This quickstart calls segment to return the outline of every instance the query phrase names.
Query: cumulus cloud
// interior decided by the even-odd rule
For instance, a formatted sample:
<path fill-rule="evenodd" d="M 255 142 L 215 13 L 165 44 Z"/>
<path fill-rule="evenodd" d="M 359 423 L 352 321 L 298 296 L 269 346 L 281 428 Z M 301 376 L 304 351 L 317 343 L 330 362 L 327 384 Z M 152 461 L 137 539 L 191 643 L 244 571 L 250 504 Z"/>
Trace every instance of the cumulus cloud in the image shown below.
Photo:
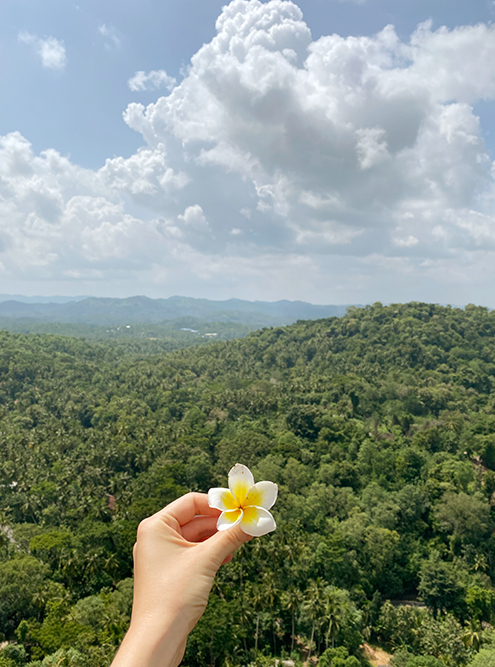
<path fill-rule="evenodd" d="M 183 215 L 179 215 L 179 219 L 184 222 L 186 226 L 189 226 L 198 229 L 203 229 L 209 226 L 205 217 L 202 207 L 197 205 L 187 207 Z"/>
<path fill-rule="evenodd" d="M 162 69 L 163 70 L 153 70 L 147 73 L 143 71 L 137 71 L 128 81 L 128 85 L 131 91 L 158 90 L 156 89 L 165 88 L 171 90 L 176 86 L 177 82 L 175 78 L 168 75 L 166 71 Z"/>
<path fill-rule="evenodd" d="M 495 173 L 473 105 L 480 100 L 495 99 L 495 26 L 482 24 L 435 31 L 430 23 L 421 24 L 408 40 L 402 41 L 390 25 L 375 35 L 345 38 L 334 34 L 314 40 L 298 6 L 286 0 L 234 0 L 223 9 L 216 23 L 217 35 L 197 51 L 179 85 L 162 70 L 137 73 L 128 83 L 134 91 L 163 85 L 170 92 L 148 106 L 132 102 L 123 113 L 126 124 L 141 134 L 146 145 L 130 158 L 111 158 L 99 172 L 87 172 L 65 161 L 63 169 L 48 166 L 65 160 L 56 153 L 33 156 L 21 135 L 10 138 L 27 163 L 16 192 L 2 200 L 12 221 L 17 210 L 19 225 L 4 237 L 4 246 L 19 247 L 20 229 L 27 249 L 53 267 L 62 259 L 64 244 L 51 243 L 47 229 L 36 237 L 37 225 L 52 225 L 59 236 L 76 229 L 73 245 L 80 271 L 97 270 L 106 263 L 125 266 L 150 280 L 169 280 L 173 274 L 186 288 L 199 274 L 218 295 L 223 289 L 250 290 L 261 298 L 268 286 L 261 273 L 274 266 L 270 296 L 327 300 L 345 293 L 348 300 L 362 301 L 367 289 L 408 290 L 413 283 L 431 296 L 431 280 L 443 285 L 440 275 L 453 275 L 455 266 L 463 266 L 465 286 L 485 279 L 490 253 L 495 253 Z M 16 254 L 0 255 L 7 271 Z M 149 247 L 149 268 L 143 269 L 144 248 Z M 37 219 L 27 221 L 35 206 Z"/>
<path fill-rule="evenodd" d="M 161 260 L 169 249 L 169 241 L 180 237 L 180 231 L 169 219 L 150 215 L 145 219 L 129 213 L 126 209 L 146 205 L 149 197 L 161 193 L 167 196 L 184 185 L 181 175 L 174 175 L 164 160 L 164 154 L 159 146 L 154 152 L 144 150 L 127 160 L 122 158 L 110 160 L 98 171 L 80 168 L 52 149 L 35 156 L 29 143 L 18 131 L 0 138 L 0 256 L 5 255 L 4 271 L 16 278 L 77 275 L 112 270 L 148 270 L 153 263 Z"/>
<path fill-rule="evenodd" d="M 41 38 L 22 30 L 18 35 L 18 40 L 22 43 L 32 46 L 35 53 L 40 59 L 43 66 L 48 69 L 61 70 L 65 69 L 67 62 L 66 50 L 63 41 L 58 40 L 52 36 Z"/>
<path fill-rule="evenodd" d="M 115 191 L 131 197 L 137 202 L 148 208 L 162 212 L 166 209 L 172 193 L 185 187 L 189 181 L 188 175 L 182 171 L 176 171 L 169 165 L 165 144 L 159 144 L 152 148 L 142 148 L 129 158 L 118 157 L 106 160 L 105 166 L 97 173 L 109 191 Z"/>
<path fill-rule="evenodd" d="M 313 198 L 327 201 L 323 216 L 347 225 L 349 217 L 365 228 L 402 217 L 409 201 L 417 224 L 418 202 L 472 204 L 482 182 L 488 185 L 489 158 L 485 151 L 478 121 L 469 103 L 495 93 L 495 29 L 486 25 L 433 32 L 428 24 L 420 26 L 408 43 L 402 43 L 390 26 L 374 37 L 324 37 L 314 42 L 298 8 L 293 3 L 276 0 L 266 3 L 236 0 L 224 9 L 217 23 L 218 35 L 193 57 L 188 75 L 170 94 L 146 108 L 130 104 L 124 119 L 152 145 L 172 134 L 187 146 L 199 165 L 224 168 L 251 183 L 258 198 L 258 210 L 285 215 L 296 228 L 298 219 L 305 219 L 313 207 L 300 205 L 302 192 L 310 192 Z"/>

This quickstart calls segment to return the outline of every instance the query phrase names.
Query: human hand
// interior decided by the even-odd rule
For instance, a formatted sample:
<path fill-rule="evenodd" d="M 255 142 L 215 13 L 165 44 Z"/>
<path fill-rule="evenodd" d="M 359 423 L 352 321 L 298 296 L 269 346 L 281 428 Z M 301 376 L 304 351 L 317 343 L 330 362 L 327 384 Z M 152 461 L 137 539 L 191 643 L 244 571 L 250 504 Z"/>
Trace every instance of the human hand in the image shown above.
<path fill-rule="evenodd" d="M 177 667 L 184 654 L 187 637 L 205 610 L 215 575 L 222 562 L 229 561 L 235 549 L 252 538 L 242 532 L 240 526 L 236 526 L 227 531 L 217 532 L 216 524 L 221 511 L 208 507 L 207 494 L 189 493 L 173 502 L 156 514 L 143 521 L 138 528 L 137 541 L 134 547 L 134 599 L 130 628 L 111 667 Z"/>

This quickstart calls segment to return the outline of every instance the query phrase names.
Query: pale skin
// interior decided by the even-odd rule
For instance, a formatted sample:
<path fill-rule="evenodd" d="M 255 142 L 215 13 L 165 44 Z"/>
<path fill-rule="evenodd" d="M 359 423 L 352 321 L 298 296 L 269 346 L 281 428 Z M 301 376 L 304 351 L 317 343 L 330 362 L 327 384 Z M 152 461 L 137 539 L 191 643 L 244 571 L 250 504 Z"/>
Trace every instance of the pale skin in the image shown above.
<path fill-rule="evenodd" d="M 183 658 L 187 637 L 205 610 L 216 573 L 221 565 L 231 559 L 234 551 L 244 543 L 252 538 L 244 533 L 239 525 L 221 532 L 217 531 L 216 526 L 220 511 L 209 507 L 207 494 L 189 493 L 173 502 L 140 524 L 134 549 L 134 597 L 130 627 L 111 667 L 177 667 Z"/>

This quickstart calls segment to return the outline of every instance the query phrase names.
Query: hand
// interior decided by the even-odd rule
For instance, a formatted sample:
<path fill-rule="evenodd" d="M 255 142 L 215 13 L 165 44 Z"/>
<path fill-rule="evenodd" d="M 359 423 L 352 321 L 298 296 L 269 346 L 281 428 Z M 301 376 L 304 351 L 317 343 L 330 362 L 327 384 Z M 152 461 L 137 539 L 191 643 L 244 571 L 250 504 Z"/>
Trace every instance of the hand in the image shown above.
<path fill-rule="evenodd" d="M 206 494 L 190 493 L 175 501 L 156 514 L 143 521 L 138 528 L 137 541 L 134 547 L 134 598 L 130 628 L 111 667 L 177 667 L 184 654 L 187 637 L 205 610 L 215 575 L 221 564 L 228 561 L 236 549 L 251 538 L 242 532 L 239 526 L 220 532 L 216 531 L 216 522 L 220 512 L 209 507 Z"/>

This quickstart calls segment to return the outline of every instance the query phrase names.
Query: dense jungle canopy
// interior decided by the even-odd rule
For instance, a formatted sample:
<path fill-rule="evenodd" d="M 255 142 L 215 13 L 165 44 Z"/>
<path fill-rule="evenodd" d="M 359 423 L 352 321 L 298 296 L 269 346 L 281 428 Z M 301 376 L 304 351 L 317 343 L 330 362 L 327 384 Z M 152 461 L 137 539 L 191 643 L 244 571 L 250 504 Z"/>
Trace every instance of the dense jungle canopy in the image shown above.
<path fill-rule="evenodd" d="M 274 664 L 274 658 L 319 659 L 322 667 L 367 665 L 363 643 L 378 644 L 394 654 L 395 667 L 495 666 L 495 638 L 490 627 L 495 618 L 495 551 L 493 507 L 495 496 L 495 313 L 474 305 L 459 309 L 413 303 L 350 309 L 346 316 L 257 331 L 245 338 L 169 352 L 141 343 L 123 345 L 50 335 L 0 333 L 0 631 L 8 645 L 0 651 L 0 667 L 68 665 L 94 667 L 109 665 L 129 622 L 132 588 L 132 549 L 138 522 L 187 490 L 206 491 L 213 486 L 225 486 L 228 471 L 237 461 L 250 467 L 256 478 L 279 483 L 279 499 L 273 510 L 278 525 L 277 532 L 249 543 L 220 572 L 206 612 L 190 639 L 184 662 L 188 667 Z"/>

